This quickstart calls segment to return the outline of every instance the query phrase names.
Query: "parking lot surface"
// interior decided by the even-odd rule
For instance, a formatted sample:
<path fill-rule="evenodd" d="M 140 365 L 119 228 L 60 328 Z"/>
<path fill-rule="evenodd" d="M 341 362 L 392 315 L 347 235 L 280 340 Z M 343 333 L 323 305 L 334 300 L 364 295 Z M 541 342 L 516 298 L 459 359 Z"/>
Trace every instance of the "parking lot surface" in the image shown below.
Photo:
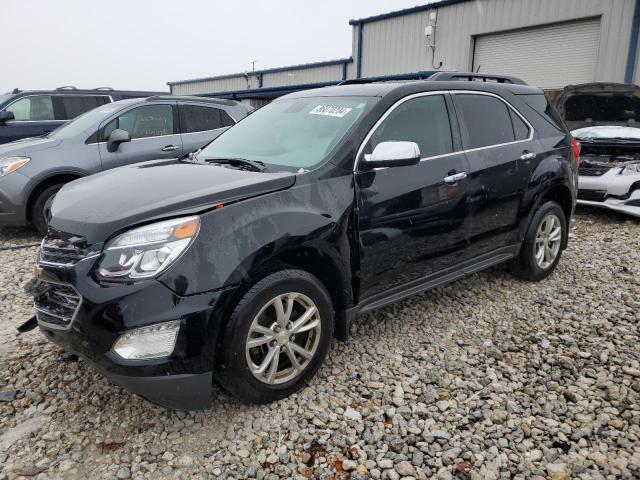
<path fill-rule="evenodd" d="M 216 389 L 213 407 L 201 412 L 176 412 L 156 407 L 112 385 L 83 362 L 66 363 L 59 361 L 60 349 L 46 342 L 37 330 L 16 338 L 13 328 L 33 314 L 29 299 L 20 289 L 30 277 L 37 248 L 1 249 L 39 241 L 27 230 L 0 230 L 0 480 L 27 475 L 37 478 L 287 478 L 480 479 L 517 478 L 585 479 L 640 478 L 640 221 L 599 211 L 580 210 L 572 224 L 570 245 L 553 276 L 540 284 L 516 280 L 501 266 L 358 318 L 352 328 L 352 338 L 346 343 L 334 342 L 326 363 L 308 387 L 290 398 L 265 406 L 244 405 Z"/>

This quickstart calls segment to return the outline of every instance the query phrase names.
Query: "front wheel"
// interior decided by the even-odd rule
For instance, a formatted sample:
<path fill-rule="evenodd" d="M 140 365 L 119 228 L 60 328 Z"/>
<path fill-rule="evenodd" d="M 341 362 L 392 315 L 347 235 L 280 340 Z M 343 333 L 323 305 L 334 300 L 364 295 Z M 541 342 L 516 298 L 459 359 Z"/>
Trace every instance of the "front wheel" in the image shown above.
<path fill-rule="evenodd" d="M 564 213 L 560 205 L 553 201 L 547 201 L 536 210 L 526 234 L 519 257 L 514 260 L 511 265 L 511 270 L 514 275 L 532 281 L 539 281 L 548 277 L 555 269 L 562 255 L 562 247 L 567 235 L 567 225 Z"/>
<path fill-rule="evenodd" d="M 31 222 L 33 226 L 41 236 L 46 235 L 51 214 L 50 212 L 53 199 L 57 192 L 61 189 L 64 184 L 60 183 L 48 187 L 39 192 L 33 202 L 33 205 L 31 209 Z"/>
<path fill-rule="evenodd" d="M 327 353 L 333 333 L 333 310 L 330 297 L 321 282 L 308 272 L 294 269 L 286 269 L 274 273 L 260 280 L 247 291 L 237 305 L 230 318 L 223 341 L 222 352 L 222 364 L 218 367 L 217 376 L 221 386 L 242 400 L 253 403 L 267 403 L 287 396 L 302 388 L 315 374 L 321 365 Z"/>

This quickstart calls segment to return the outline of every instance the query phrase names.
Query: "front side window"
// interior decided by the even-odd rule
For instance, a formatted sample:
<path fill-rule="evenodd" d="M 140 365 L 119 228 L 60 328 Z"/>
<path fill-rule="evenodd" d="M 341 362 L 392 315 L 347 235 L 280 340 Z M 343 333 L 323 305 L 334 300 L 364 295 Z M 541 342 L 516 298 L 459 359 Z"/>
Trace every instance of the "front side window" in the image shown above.
<path fill-rule="evenodd" d="M 184 105 L 179 107 L 181 112 L 181 117 L 182 133 L 190 133 L 217 129 L 223 127 L 220 113 L 220 109 L 216 108 L 193 105 Z"/>
<path fill-rule="evenodd" d="M 10 105 L 4 110 L 13 112 L 16 121 L 43 121 L 54 120 L 54 111 L 51 96 L 41 95 L 36 96 L 31 96 L 22 98 Z"/>
<path fill-rule="evenodd" d="M 121 115 L 107 124 L 104 129 L 103 138 L 106 140 L 115 129 L 121 129 L 129 132 L 132 139 L 141 138 L 170 135 L 174 134 L 173 113 L 173 108 L 169 105 L 148 105 L 131 109 Z"/>
<path fill-rule="evenodd" d="M 507 143 L 515 141 L 514 129 L 507 105 L 497 98 L 485 95 L 465 94 L 457 94 L 456 98 L 463 127 L 462 132 L 465 148 L 471 149 Z"/>
<path fill-rule="evenodd" d="M 422 158 L 437 156 L 453 152 L 453 144 L 450 123 L 445 98 L 441 95 L 429 95 L 405 101 L 392 111 L 374 132 L 364 149 L 364 153 L 371 153 L 379 143 L 393 141 L 410 141 L 418 144 Z"/>
<path fill-rule="evenodd" d="M 276 169 L 280 167 L 291 170 L 308 169 L 318 165 L 325 161 L 334 148 L 363 114 L 378 99 L 373 97 L 311 97 L 307 98 L 286 98 L 277 100 L 253 113 L 235 126 L 225 132 L 203 149 L 197 157 L 205 159 L 218 159 L 241 158 L 261 162 Z"/>

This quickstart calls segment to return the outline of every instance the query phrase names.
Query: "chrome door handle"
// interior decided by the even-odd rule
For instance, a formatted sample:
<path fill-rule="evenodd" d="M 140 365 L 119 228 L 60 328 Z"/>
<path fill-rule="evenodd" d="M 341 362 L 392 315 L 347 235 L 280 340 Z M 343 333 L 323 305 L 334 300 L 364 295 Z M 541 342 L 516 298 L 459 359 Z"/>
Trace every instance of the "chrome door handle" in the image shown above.
<path fill-rule="evenodd" d="M 180 148 L 177 146 L 171 145 L 167 145 L 160 150 L 164 152 L 169 152 L 174 151 Z"/>
<path fill-rule="evenodd" d="M 448 184 L 453 184 L 457 183 L 457 181 L 464 179 L 467 177 L 467 172 L 460 172 L 444 177 L 444 182 Z"/>
<path fill-rule="evenodd" d="M 520 157 L 521 160 L 526 161 L 536 158 L 537 154 L 533 152 L 526 152 L 528 153 L 523 153 Z"/>

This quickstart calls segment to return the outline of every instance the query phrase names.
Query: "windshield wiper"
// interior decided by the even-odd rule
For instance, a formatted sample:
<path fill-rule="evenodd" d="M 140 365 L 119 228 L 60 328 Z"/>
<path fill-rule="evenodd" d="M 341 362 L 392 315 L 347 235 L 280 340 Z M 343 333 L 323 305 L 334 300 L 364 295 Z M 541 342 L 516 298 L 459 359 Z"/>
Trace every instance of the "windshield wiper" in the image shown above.
<path fill-rule="evenodd" d="M 206 163 L 207 162 L 218 164 L 227 164 L 233 166 L 243 167 L 247 167 L 252 170 L 260 172 L 265 172 L 267 169 L 263 162 L 239 158 L 208 157 L 203 159 Z"/>
<path fill-rule="evenodd" d="M 192 152 L 186 155 L 184 155 L 177 160 L 190 163 L 202 163 L 202 162 L 197 156 L 201 151 L 203 149 L 199 149 L 194 152 Z"/>

